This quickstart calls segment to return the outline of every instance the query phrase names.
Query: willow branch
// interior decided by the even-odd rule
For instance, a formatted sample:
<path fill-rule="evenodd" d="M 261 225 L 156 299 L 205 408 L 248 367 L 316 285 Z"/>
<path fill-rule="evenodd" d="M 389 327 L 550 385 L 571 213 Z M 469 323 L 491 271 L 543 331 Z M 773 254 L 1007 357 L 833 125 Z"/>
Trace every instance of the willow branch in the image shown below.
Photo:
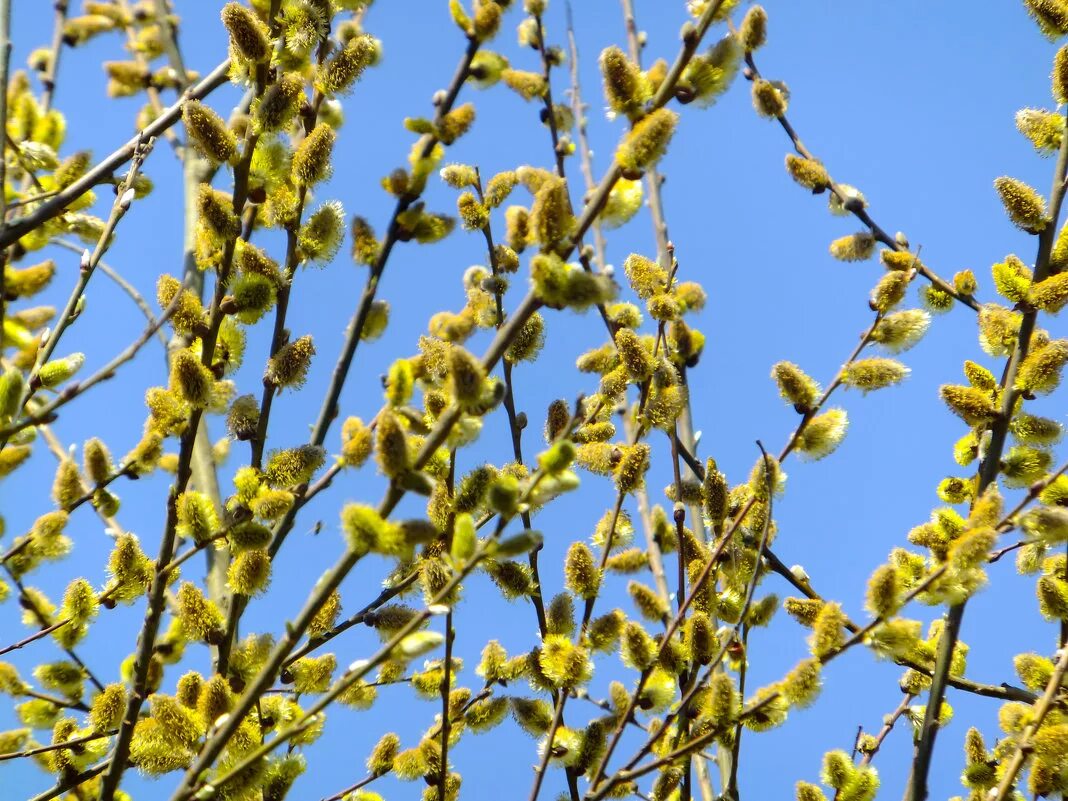
<path fill-rule="evenodd" d="M 71 203 L 98 184 L 108 180 L 118 168 L 133 158 L 142 143 L 160 135 L 180 121 L 185 103 L 193 99 L 202 99 L 215 89 L 228 81 L 229 60 L 222 63 L 186 93 L 183 98 L 168 108 L 133 138 L 56 195 L 29 213 L 11 221 L 0 234 L 0 248 L 7 247 L 29 232 L 62 213 Z"/>
<path fill-rule="evenodd" d="M 837 183 L 832 181 L 828 188 L 841 202 L 843 207 L 869 228 L 876 240 L 892 250 L 906 253 L 909 245 L 899 242 L 874 221 L 863 203 L 859 203 Z M 940 290 L 974 311 L 978 312 L 980 305 L 972 296 L 960 294 L 954 286 L 943 279 L 922 263 L 918 263 L 914 266 L 922 276 Z M 803 143 L 785 114 L 775 117 L 789 138 L 796 152 L 804 158 L 818 161 Z M 744 55 L 748 68 L 745 75 L 751 82 L 761 77 L 751 52 Z"/>

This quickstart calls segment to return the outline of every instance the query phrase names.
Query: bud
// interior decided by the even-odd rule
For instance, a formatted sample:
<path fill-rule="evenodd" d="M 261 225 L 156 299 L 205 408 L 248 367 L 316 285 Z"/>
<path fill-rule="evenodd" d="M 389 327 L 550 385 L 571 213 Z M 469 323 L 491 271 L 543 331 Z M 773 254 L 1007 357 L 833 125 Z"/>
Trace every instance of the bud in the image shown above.
<path fill-rule="evenodd" d="M 273 83 L 269 85 L 262 96 L 254 103 L 252 110 L 254 125 L 257 130 L 264 133 L 276 132 L 285 128 L 295 115 L 304 99 L 303 79 L 297 73 L 284 73 Z"/>
<path fill-rule="evenodd" d="M 83 353 L 74 353 L 65 357 L 47 362 L 39 368 L 38 378 L 42 386 L 46 388 L 53 388 L 70 379 L 84 364 L 85 357 Z"/>
<path fill-rule="evenodd" d="M 523 99 L 528 102 L 536 98 L 543 98 L 548 90 L 548 84 L 540 74 L 532 72 L 505 68 L 500 71 L 500 79 Z"/>
<path fill-rule="evenodd" d="M 1055 314 L 1062 310 L 1068 302 L 1068 273 L 1059 273 L 1045 279 L 1038 283 L 1031 286 L 1028 299 L 1032 305 L 1043 311 Z"/>
<path fill-rule="evenodd" d="M 612 45 L 601 52 L 600 65 L 604 83 L 604 89 L 609 108 L 615 113 L 625 115 L 632 120 L 641 115 L 645 104 L 651 95 L 650 86 L 637 65 L 630 61 L 619 47 Z"/>
<path fill-rule="evenodd" d="M 813 460 L 821 459 L 833 452 L 841 443 L 845 436 L 848 425 L 848 418 L 845 410 L 834 408 L 809 420 L 798 437 L 796 447 L 805 456 Z"/>
<path fill-rule="evenodd" d="M 272 488 L 284 488 L 293 487 L 308 482 L 317 470 L 324 464 L 326 453 L 322 447 L 313 445 L 303 445 L 293 448 L 272 451 L 264 471 L 265 480 Z"/>
<path fill-rule="evenodd" d="M 199 588 L 191 582 L 187 581 L 180 585 L 177 595 L 177 615 L 185 635 L 191 639 L 206 642 L 218 642 L 225 630 L 225 621 L 222 614 L 214 603 L 205 597 Z"/>
<path fill-rule="evenodd" d="M 385 411 L 379 414 L 375 442 L 375 451 L 380 470 L 389 478 L 396 478 L 409 469 L 410 465 L 410 457 L 408 449 L 407 436 L 399 418 L 393 412 Z"/>
<path fill-rule="evenodd" d="M 230 162 L 237 155 L 237 144 L 235 136 L 220 116 L 211 108 L 196 100 L 189 100 L 183 107 L 183 119 L 189 139 L 201 154 L 215 164 Z"/>
<path fill-rule="evenodd" d="M 322 204 L 301 227 L 298 233 L 298 239 L 302 260 L 308 262 L 327 263 L 334 257 L 343 239 L 344 233 L 344 212 L 341 204 L 335 201 L 329 201 Z"/>
<path fill-rule="evenodd" d="M 355 262 L 367 266 L 373 266 L 378 260 L 381 247 L 370 224 L 362 217 L 354 216 L 351 224 L 352 244 L 352 256 Z"/>
<path fill-rule="evenodd" d="M 52 490 L 52 497 L 59 509 L 67 509 L 87 493 L 76 463 L 71 458 L 65 458 L 58 464 L 54 479 Z"/>
<path fill-rule="evenodd" d="M 190 349 L 181 349 L 172 356 L 170 379 L 170 389 L 185 401 L 195 408 L 204 408 L 210 400 L 215 379 L 209 368 L 205 367 L 197 356 Z"/>
<path fill-rule="evenodd" d="M 578 597 L 586 600 L 596 597 L 600 587 L 601 576 L 592 553 L 587 545 L 580 541 L 576 541 L 570 546 L 565 559 L 565 584 L 568 590 Z"/>
<path fill-rule="evenodd" d="M 819 399 L 820 391 L 820 386 L 796 365 L 787 361 L 777 363 L 773 366 L 771 375 L 777 384 L 781 395 L 785 400 L 802 410 L 811 409 Z"/>
<path fill-rule="evenodd" d="M 818 659 L 810 658 L 801 662 L 786 675 L 782 684 L 782 691 L 783 695 L 790 705 L 799 708 L 804 708 L 811 705 L 818 697 L 821 687 L 821 665 Z"/>
<path fill-rule="evenodd" d="M 897 384 L 904 380 L 911 370 L 893 359 L 877 358 L 869 358 L 855 361 L 847 365 L 843 370 L 841 376 L 842 383 L 849 387 L 860 389 L 865 393 Z"/>
<path fill-rule="evenodd" d="M 626 666 L 639 670 L 644 670 L 651 666 L 656 654 L 656 645 L 652 638 L 640 624 L 632 621 L 627 623 L 624 627 L 621 636 L 621 657 Z"/>
<path fill-rule="evenodd" d="M 490 208 L 496 208 L 503 204 L 518 182 L 515 171 L 504 171 L 493 176 L 487 184 L 484 193 L 484 202 Z"/>
<path fill-rule="evenodd" d="M 1045 200 L 1035 190 L 1023 182 L 1013 178 L 1002 176 L 994 180 L 994 186 L 1000 197 L 1008 215 L 1013 224 L 1025 231 L 1034 234 L 1040 233 L 1047 225 Z"/>
<path fill-rule="evenodd" d="M 349 40 L 345 46 L 337 51 L 316 69 L 314 84 L 317 89 L 327 95 L 346 93 L 359 78 L 365 69 L 375 63 L 379 57 L 379 45 L 372 36 L 365 34 Z"/>
<path fill-rule="evenodd" d="M 205 542 L 218 532 L 220 527 L 214 506 L 210 499 L 202 493 L 194 491 L 187 491 L 179 495 L 176 502 L 177 514 L 176 534 L 180 537 L 191 538 L 197 545 Z"/>
<path fill-rule="evenodd" d="M 772 119 L 782 116 L 787 111 L 787 100 L 782 90 L 773 83 L 762 78 L 758 78 L 752 84 L 752 99 L 755 110 L 761 117 Z"/>
<path fill-rule="evenodd" d="M 983 391 L 970 386 L 944 385 L 940 389 L 940 395 L 951 411 L 971 426 L 974 426 L 993 421 L 998 415 L 998 411 L 988 392 Z"/>
<path fill-rule="evenodd" d="M 930 323 L 930 316 L 928 312 L 918 309 L 913 309 L 890 314 L 880 320 L 872 332 L 871 341 L 878 343 L 886 350 L 892 353 L 898 353 L 909 349 L 915 345 L 926 333 Z"/>
<path fill-rule="evenodd" d="M 282 346 L 275 355 L 270 358 L 264 374 L 264 379 L 279 388 L 293 387 L 298 388 L 305 383 L 312 357 L 316 353 L 311 335 L 306 335 Z"/>
<path fill-rule="evenodd" d="M 1025 4 L 1029 13 L 1035 20 L 1044 35 L 1052 40 L 1064 35 L 1068 34 L 1068 3 L 1063 0 L 1024 0 Z"/>
<path fill-rule="evenodd" d="M 443 117 L 438 127 L 438 137 L 444 145 L 452 144 L 469 130 L 475 119 L 475 108 L 473 104 L 466 103 L 452 110 Z M 496 5 L 492 3 L 487 5 Z"/>
<path fill-rule="evenodd" d="M 619 492 L 630 493 L 644 486 L 644 477 L 649 465 L 650 447 L 643 443 L 627 447 L 624 451 L 623 455 L 614 470 L 615 481 Z"/>
<path fill-rule="evenodd" d="M 767 13 L 762 6 L 757 5 L 750 8 L 745 15 L 739 28 L 737 36 L 746 52 L 752 52 L 758 49 L 765 43 L 767 34 Z"/>
<path fill-rule="evenodd" d="M 801 157 L 791 153 L 787 155 L 785 161 L 787 171 L 797 184 L 814 192 L 820 192 L 831 186 L 831 179 L 826 169 L 819 161 Z"/>
<path fill-rule="evenodd" d="M 1032 281 L 1032 273 L 1017 256 L 1009 254 L 1003 262 L 993 264 L 991 270 L 995 288 L 1002 296 L 1014 303 L 1018 303 L 1027 299 Z"/>
<path fill-rule="evenodd" d="M 20 369 L 13 367 L 9 367 L 0 374 L 0 421 L 12 419 L 19 412 L 26 381 Z"/>
<path fill-rule="evenodd" d="M 875 241 L 874 236 L 869 232 L 865 231 L 835 239 L 831 244 L 829 249 L 832 256 L 837 259 L 844 261 L 858 261 L 870 259 L 874 252 Z"/>
<path fill-rule="evenodd" d="M 535 194 L 534 201 L 530 212 L 529 225 L 532 238 L 544 248 L 549 249 L 568 239 L 574 231 L 576 221 L 573 216 L 566 182 L 562 179 L 554 176 L 545 181 Z"/>
<path fill-rule="evenodd" d="M 232 51 L 244 59 L 254 64 L 265 61 L 271 53 L 271 46 L 266 26 L 258 19 L 254 12 L 237 2 L 230 2 L 222 9 L 221 18 L 229 34 Z"/>
<path fill-rule="evenodd" d="M 649 621 L 658 622 L 667 620 L 669 612 L 669 607 L 666 601 L 659 596 L 656 592 L 646 585 L 631 579 L 627 586 L 627 591 L 641 616 Z"/>
<path fill-rule="evenodd" d="M 1068 359 L 1068 340 L 1061 339 L 1052 341 L 1030 352 L 1019 367 L 1014 385 L 1017 390 L 1047 394 L 1053 391 L 1059 384 L 1061 371 Z"/>
<path fill-rule="evenodd" d="M 326 123 L 319 123 L 301 142 L 293 156 L 291 172 L 294 182 L 305 187 L 311 187 L 329 177 L 331 169 L 330 160 L 336 137 L 334 130 Z"/>
<path fill-rule="evenodd" d="M 840 647 L 843 642 L 842 628 L 846 619 L 838 603 L 824 603 L 820 609 L 813 624 L 813 633 L 809 641 L 813 656 L 820 658 L 826 657 Z"/>
<path fill-rule="evenodd" d="M 489 224 L 489 210 L 470 192 L 464 192 L 457 198 L 457 210 L 464 230 L 472 231 L 484 229 Z"/>
<path fill-rule="evenodd" d="M 678 115 L 669 110 L 662 108 L 652 112 L 637 122 L 629 133 L 625 135 L 616 151 L 616 162 L 625 173 L 640 173 L 657 162 L 663 156 L 672 137 L 678 120 Z"/>
<path fill-rule="evenodd" d="M 271 570 L 271 561 L 267 551 L 258 549 L 244 551 L 236 555 L 229 565 L 227 572 L 227 586 L 234 594 L 253 597 L 262 594 L 267 588 L 270 582 Z"/>
<path fill-rule="evenodd" d="M 216 235 L 224 239 L 236 238 L 240 232 L 240 222 L 233 210 L 232 200 L 230 196 L 220 191 L 214 189 L 207 183 L 200 185 L 197 198 L 198 220 Z"/>
<path fill-rule="evenodd" d="M 454 346 L 449 350 L 448 358 L 449 386 L 455 400 L 462 408 L 468 408 L 477 403 L 480 399 L 485 379 L 485 371 L 480 362 L 475 356 L 460 346 Z"/>

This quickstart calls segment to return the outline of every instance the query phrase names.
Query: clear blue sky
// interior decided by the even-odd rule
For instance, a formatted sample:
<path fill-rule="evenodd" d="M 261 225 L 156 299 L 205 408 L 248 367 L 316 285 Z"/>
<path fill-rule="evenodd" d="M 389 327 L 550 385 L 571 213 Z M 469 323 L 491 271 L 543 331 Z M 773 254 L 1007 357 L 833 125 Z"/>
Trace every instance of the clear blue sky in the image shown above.
<path fill-rule="evenodd" d="M 979 275 L 982 298 L 993 298 L 988 266 L 1012 251 L 1031 262 L 1035 242 L 1008 224 L 991 184 L 999 174 L 1014 175 L 1047 192 L 1054 163 L 1038 158 L 1013 126 L 1016 109 L 1051 105 L 1048 74 L 1054 52 L 1017 3 L 825 1 L 769 3 L 770 38 L 757 60 L 765 76 L 786 81 L 792 92 L 790 117 L 805 142 L 839 179 L 864 190 L 876 220 L 888 231 L 902 230 L 943 277 L 969 266 Z M 882 271 L 875 262 L 845 265 L 829 257 L 827 243 L 858 228 L 792 184 L 781 166 L 789 145 L 778 126 L 754 115 L 742 80 L 708 111 L 689 106 L 666 161 L 665 202 L 682 278 L 702 281 L 711 301 L 695 322 L 709 337 L 704 356 L 691 378 L 701 455 L 714 455 L 733 482 L 742 481 L 757 456 L 755 440 L 780 448 L 798 418 L 779 399 L 767 372 L 776 360 L 791 359 L 826 383 L 870 321 L 866 295 Z M 956 309 L 935 321 L 926 340 L 903 357 L 913 371 L 905 385 L 868 396 L 841 394 L 853 424 L 842 448 L 822 463 L 789 463 L 787 495 L 776 505 L 781 559 L 806 566 L 815 587 L 859 616 L 867 576 L 938 503 L 934 486 L 956 469 L 950 448 L 965 429 L 938 402 L 937 386 L 959 380 L 966 357 L 1000 368 L 979 351 L 972 313 Z M 464 45 L 442 0 L 379 1 L 366 18 L 367 29 L 384 41 L 384 58 L 349 98 L 332 181 L 319 192 L 384 228 L 392 204 L 377 180 L 405 160 L 412 138 L 400 125 L 404 116 L 429 115 L 431 95 L 447 83 Z M 775 732 L 744 738 L 741 790 L 746 800 L 791 798 L 796 779 L 816 781 L 823 752 L 852 745 L 858 724 L 874 732 L 899 700 L 899 669 L 858 650 L 830 666 L 823 698 Z M 372 417 L 381 402 L 380 376 L 397 353 L 411 353 L 432 312 L 463 305 L 462 273 L 485 259 L 481 237 L 458 231 L 437 247 L 400 246 L 390 261 L 379 294 L 394 306 L 389 334 L 359 352 L 343 398 L 342 413 Z M 272 419 L 271 444 L 285 447 L 305 440 L 366 273 L 349 262 L 346 245 L 334 265 L 299 273 L 289 320 L 294 335 L 314 334 L 319 354 L 304 392 L 280 396 Z M 1007 559 L 991 569 L 991 586 L 969 605 L 962 636 L 972 647 L 967 675 L 984 682 L 1014 681 L 1011 656 L 1023 650 L 1053 651 L 1057 630 L 1038 617 L 1032 582 L 1017 577 Z M 271 593 L 248 610 L 244 630 L 274 630 L 296 612 L 308 585 L 341 551 L 336 512 L 346 499 L 378 500 L 383 483 L 368 470 L 343 477 L 304 513 L 287 543 Z M 394 686 L 370 714 L 336 709 L 291 799 L 315 801 L 361 778 L 367 751 L 383 731 L 393 728 L 410 747 L 440 708 Z M 153 196 L 135 205 L 106 258 L 150 297 L 159 272 L 180 273 L 181 206 L 178 162 L 162 140 L 144 168 L 157 184 Z M 101 60 L 124 58 L 117 35 L 64 54 L 56 100 L 69 117 L 67 152 L 90 147 L 99 158 L 130 136 L 140 100 L 106 101 Z M 485 175 L 522 164 L 551 165 L 548 134 L 537 122 L 538 110 L 501 87 L 485 94 L 466 87 L 461 99 L 476 101 L 479 121 L 448 159 L 477 164 Z M 166 382 L 161 350 L 153 343 L 119 377 L 66 409 L 54 430 L 68 444 L 98 434 L 120 455 L 140 436 L 145 388 Z M 599 319 L 549 312 L 547 348 L 539 363 L 516 370 L 517 403 L 533 420 L 525 443 L 530 454 L 548 401 L 594 388 L 567 367 L 581 351 L 604 341 Z M 534 743 L 508 722 L 487 737 L 467 737 L 451 756 L 464 776 L 464 799 L 525 798 L 537 756 Z M 516 654 L 536 643 L 536 623 L 529 603 L 505 604 L 483 577 L 471 581 L 456 615 L 457 651 L 468 659 L 463 681 L 477 687 L 477 653 L 491 635 Z M 575 0 L 574 11 L 598 174 L 605 169 L 621 128 L 603 116 L 595 56 L 625 34 L 615 0 Z M 85 350 L 90 368 L 103 363 L 143 329 L 140 314 L 100 275 L 90 285 L 87 311 L 59 348 Z M 586 537 L 613 497 L 606 481 L 587 479 L 581 492 L 548 510 L 535 524 L 547 534 L 542 567 L 546 598 L 560 589 L 562 552 L 573 539 Z M 995 740 L 997 702 L 950 692 L 957 716 L 938 741 L 931 798 L 961 794 L 962 740 L 968 724 Z M 46 510 L 54 461 L 43 447 L 30 465 L 0 486 L 10 539 Z M 775 681 L 805 653 L 804 633 L 781 612 L 772 626 L 751 635 L 751 687 Z M 75 557 L 32 578 L 55 594 L 76 574 L 101 582 L 109 541 L 89 508 L 74 517 Z M 143 608 L 106 612 L 81 650 L 94 670 L 115 681 L 119 660 L 131 651 Z M 216 3 L 182 1 L 181 43 L 189 65 L 206 74 L 226 51 Z M 118 518 L 154 552 L 163 523 L 166 476 L 116 487 L 125 502 Z M 676 53 L 684 3 L 638 0 L 639 25 L 648 32 L 647 60 Z M 51 3 L 15 3 L 15 65 L 50 38 Z M 876 760 L 886 799 L 901 794 L 912 754 L 908 730 L 900 726 Z M 610 261 L 619 265 L 630 251 L 656 252 L 646 211 L 608 240 Z M 20 799 L 49 786 L 49 778 L 29 765 L 0 763 L 4 793 Z M 365 563 L 342 586 L 348 614 L 377 593 L 384 565 Z M 267 352 L 268 322 L 252 335 L 239 387 L 255 392 Z M 482 445 L 469 457 L 502 461 L 510 456 L 502 413 L 489 420 Z M 376 646 L 374 634 L 356 630 L 335 641 L 339 665 L 370 654 Z M 515 45 L 513 10 L 495 44 L 517 67 L 536 69 L 534 52 Z M 77 256 L 55 251 L 60 268 L 50 299 L 59 305 L 77 274 Z M 126 784 L 139 801 L 167 798 L 174 778 L 146 782 L 129 773 Z M 13 657 L 23 669 L 61 654 L 46 640 Z M 550 42 L 565 43 L 563 2 L 552 0 L 546 22 Z M 384 780 L 374 786 L 389 799 L 417 798 L 423 786 Z M 613 658 L 599 662 L 591 693 L 602 696 L 620 670 Z M 426 194 L 430 208 L 451 212 L 456 192 L 435 182 Z M 671 477 L 669 462 L 661 457 L 649 479 L 654 498 Z M 21 635 L 10 600 L 0 623 L 4 643 Z M 225 115 L 237 96 L 229 88 L 210 100 Z M 236 442 L 224 478 L 244 462 L 246 446 Z M 206 649 L 192 647 L 187 666 L 208 669 Z M 610 600 L 629 610 L 621 580 L 613 580 Z M 576 702 L 567 710 L 574 725 L 595 711 Z M 554 770 L 541 796 L 552 799 L 564 784 Z M 760 592 L 792 593 L 773 575 Z M 577 160 L 570 160 L 574 193 L 581 195 Z M 1046 413 L 1064 419 L 1057 401 L 1042 404 Z M 560 98 L 567 78 L 562 69 L 553 88 Z M 326 523 L 317 538 L 309 533 L 317 519 Z M 5 704 L 0 727 L 14 725 Z"/>

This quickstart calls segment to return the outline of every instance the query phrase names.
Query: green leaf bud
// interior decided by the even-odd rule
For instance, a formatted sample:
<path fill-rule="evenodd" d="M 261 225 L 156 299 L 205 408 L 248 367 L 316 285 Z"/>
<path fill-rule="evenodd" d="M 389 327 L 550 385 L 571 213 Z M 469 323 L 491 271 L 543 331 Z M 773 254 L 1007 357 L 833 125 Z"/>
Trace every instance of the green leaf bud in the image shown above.
<path fill-rule="evenodd" d="M 679 116 L 670 110 L 662 108 L 652 112 L 637 122 L 628 134 L 626 134 L 616 150 L 616 161 L 627 177 L 634 178 L 627 173 L 639 173 L 658 162 L 665 152 L 674 132 Z"/>
<path fill-rule="evenodd" d="M 994 180 L 994 186 L 1000 197 L 1011 222 L 1019 228 L 1029 233 L 1039 234 L 1049 222 L 1046 216 L 1046 203 L 1038 192 L 1023 182 L 1005 175 Z"/>
<path fill-rule="evenodd" d="M 70 379 L 84 364 L 85 358 L 84 353 L 74 353 L 67 356 L 47 362 L 41 366 L 38 372 L 38 378 L 42 386 L 48 388 L 54 388 Z"/>

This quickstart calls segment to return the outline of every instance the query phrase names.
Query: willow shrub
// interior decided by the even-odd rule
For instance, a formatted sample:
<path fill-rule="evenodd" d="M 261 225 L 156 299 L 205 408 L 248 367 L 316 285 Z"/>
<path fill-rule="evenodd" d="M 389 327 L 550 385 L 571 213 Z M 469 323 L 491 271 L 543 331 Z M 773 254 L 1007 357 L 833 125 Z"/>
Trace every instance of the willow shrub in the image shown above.
<path fill-rule="evenodd" d="M 403 796 L 445 801 L 464 792 L 455 760 L 481 732 L 514 725 L 534 738 L 532 800 L 551 771 L 568 798 L 737 799 L 743 736 L 790 724 L 791 712 L 817 702 L 824 666 L 857 645 L 903 667 L 900 704 L 850 752 L 833 750 L 796 787 L 798 801 L 868 801 L 880 787 L 874 756 L 899 719 L 916 742 L 906 798 L 926 799 L 936 736 L 952 716 L 946 689 L 992 697 L 1003 705 L 964 733 L 964 758 L 943 742 L 938 770 L 958 772 L 971 800 L 1063 795 L 1068 787 L 1068 713 L 1061 689 L 1068 662 L 1068 478 L 1054 456 L 1062 424 L 1032 411 L 1032 401 L 1057 390 L 1068 346 L 1042 327 L 1068 303 L 1068 230 L 1060 221 L 1068 160 L 1068 45 L 1058 51 L 1052 67 L 1052 109 L 1021 109 L 1016 127 L 1055 167 L 1050 196 L 1009 175 L 992 182 L 1011 223 L 1033 237 L 1035 252 L 993 263 L 989 282 L 967 270 L 941 277 L 902 234 L 890 235 L 873 220 L 865 197 L 809 152 L 787 120 L 790 91 L 758 70 L 755 56 L 768 40 L 765 9 L 728 0 L 691 0 L 675 52 L 643 66 L 644 37 L 632 23 L 626 41 L 599 54 L 604 100 L 620 139 L 595 176 L 571 41 L 545 25 L 546 0 L 450 0 L 459 67 L 422 116 L 407 117 L 406 161 L 380 179 L 395 208 L 387 221 L 350 215 L 319 188 L 341 155 L 344 109 L 381 56 L 370 0 L 251 0 L 182 22 L 182 31 L 221 24 L 229 36 L 229 57 L 204 77 L 187 71 L 169 2 L 85 1 L 80 12 L 57 2 L 55 44 L 31 52 L 28 71 L 6 68 L 4 185 L 0 476 L 44 468 L 36 450 L 57 455 L 51 500 L 27 530 L 7 533 L 0 594 L 9 646 L 41 659 L 29 676 L 0 661 L 0 688 L 23 726 L 0 734 L 0 759 L 31 759 L 55 781 L 42 798 L 114 801 L 132 771 L 160 778 L 172 801 L 326 796 L 304 763 L 338 704 L 357 709 L 379 739 L 336 799 L 372 801 L 382 776 L 415 783 Z M 734 83 L 748 81 L 756 114 L 782 127 L 791 148 L 784 166 L 797 184 L 856 225 L 829 245 L 835 259 L 871 263 L 870 324 L 850 358 L 823 385 L 789 360 L 771 366 L 771 378 L 798 424 L 779 453 L 761 450 L 750 473 L 730 477 L 697 450 L 689 385 L 707 343 L 694 321 L 707 296 L 667 239 L 658 162 L 689 123 Z M 786 489 L 783 461 L 831 457 L 851 423 L 834 401 L 842 391 L 880 392 L 908 378 L 907 351 L 929 332 L 933 315 L 951 311 L 976 322 L 977 346 L 939 392 L 959 426 L 940 446 L 960 467 L 935 488 L 942 503 L 873 571 L 858 620 L 776 556 L 775 502 Z M 76 348 L 87 289 L 100 281 L 109 244 L 143 221 L 127 214 L 151 188 L 151 156 L 167 139 L 184 165 L 185 275 L 159 274 L 154 306 L 136 295 L 150 324 L 142 336 L 92 373 Z M 463 307 L 435 312 L 418 341 L 405 341 L 382 380 L 381 407 L 365 420 L 340 403 L 345 382 L 361 381 L 357 349 L 389 329 L 390 304 L 377 289 L 394 256 L 466 232 L 481 258 L 462 274 Z M 989 582 L 989 564 L 1010 553 L 1035 586 L 1038 615 L 1061 624 L 1061 650 L 1018 654 L 1015 676 L 993 685 L 968 679 L 961 622 L 970 598 Z M 334 351 L 288 328 L 287 311 L 304 302 L 302 271 L 350 259 L 366 278 L 306 442 L 276 442 L 270 420 L 279 393 L 300 393 L 313 363 Z M 140 133 L 103 162 L 78 148 L 77 125 L 51 104 L 63 51 L 117 32 L 126 40 L 122 59 L 104 63 L 112 97 L 141 97 Z M 449 159 L 449 148 L 476 124 L 475 90 L 515 93 L 541 111 L 545 146 L 497 175 Z M 146 393 L 143 432 L 129 453 L 115 455 L 80 411 L 82 397 L 167 333 L 169 373 Z M 553 318 L 587 312 L 604 327 L 576 364 L 586 393 L 554 401 L 540 418 L 518 411 L 512 376 L 532 369 Z M 454 617 L 470 584 L 530 608 L 531 638 L 512 654 L 495 638 L 470 651 L 456 643 Z M 749 634 L 782 610 L 795 620 L 809 655 L 767 687 L 746 684 Z M 95 675 L 77 652 L 117 606 L 137 608 L 105 674 Z M 121 526 L 122 500 L 151 472 L 168 475 L 162 535 L 149 520 Z M 656 226 L 645 253 L 630 253 L 615 271 L 605 261 L 605 239 L 647 203 Z M 538 512 L 564 495 L 606 510 L 592 531 L 538 531 Z M 74 240 L 82 261 L 62 309 L 39 302 L 58 269 L 39 252 Z M 339 523 L 341 542 L 286 540 L 311 501 Z M 239 625 L 272 583 L 284 584 L 289 617 L 261 630 Z M 77 561 L 76 534 L 96 513 L 114 541 L 105 564 Z M 287 579 L 295 549 L 335 551 L 336 562 L 308 588 Z M 1053 41 L 1068 33 L 1066 0 L 1024 0 L 1041 33 Z M 430 700 L 421 734 L 389 732 L 397 692 Z M 542 585 L 544 538 L 568 538 L 561 586 Z M 83 574 L 52 599 L 34 584 L 64 559 Z M 358 628 L 377 632 L 381 646 L 346 664 L 335 655 Z M 354 471 L 381 474 L 382 498 L 344 499 Z M 58 417 L 86 428 L 80 449 L 61 444 L 48 427 Z M 423 192 L 440 181 L 455 191 L 455 211 L 427 207 Z M 241 91 L 236 109 L 215 108 L 213 91 L 228 81 Z M 495 49 L 510 27 L 528 53 L 509 59 Z M 925 629 L 912 615 L 921 603 L 944 613 Z M 268 353 L 250 351 L 248 331 L 270 332 Z M 0 2 L 0 40 L 9 39 L 10 2 Z M 263 377 L 238 382 L 238 367 L 250 360 Z M 210 443 L 206 420 L 228 436 Z M 539 364 L 540 376 L 570 368 Z"/>

